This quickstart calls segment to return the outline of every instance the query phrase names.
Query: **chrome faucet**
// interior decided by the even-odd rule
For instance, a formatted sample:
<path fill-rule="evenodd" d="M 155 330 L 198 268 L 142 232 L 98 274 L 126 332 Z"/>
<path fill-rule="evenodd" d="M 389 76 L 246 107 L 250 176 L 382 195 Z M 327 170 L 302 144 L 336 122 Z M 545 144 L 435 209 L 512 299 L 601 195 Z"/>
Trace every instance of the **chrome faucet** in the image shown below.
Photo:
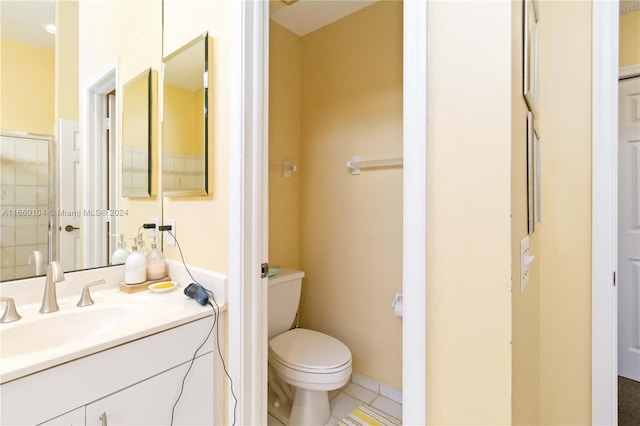
<path fill-rule="evenodd" d="M 39 311 L 41 313 L 48 313 L 58 311 L 59 309 L 57 302 L 55 283 L 65 280 L 62 267 L 58 261 L 53 261 L 47 266 L 47 271 L 43 299 L 41 307 Z"/>

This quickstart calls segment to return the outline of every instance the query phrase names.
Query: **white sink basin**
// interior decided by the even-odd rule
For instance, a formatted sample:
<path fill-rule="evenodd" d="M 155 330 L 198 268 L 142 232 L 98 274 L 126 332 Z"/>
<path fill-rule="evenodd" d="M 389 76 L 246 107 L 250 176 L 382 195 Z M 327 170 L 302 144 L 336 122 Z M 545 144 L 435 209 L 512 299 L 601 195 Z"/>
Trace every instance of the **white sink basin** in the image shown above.
<path fill-rule="evenodd" d="M 134 304 L 110 304 L 108 305 L 95 305 L 47 314 L 40 314 L 29 319 L 25 319 L 9 324 L 4 324 L 0 336 L 0 358 L 4 360 L 11 358 L 59 348 L 66 345 L 75 344 L 80 340 L 91 339 L 98 336 L 110 333 L 139 319 L 144 313 L 144 307 Z"/>

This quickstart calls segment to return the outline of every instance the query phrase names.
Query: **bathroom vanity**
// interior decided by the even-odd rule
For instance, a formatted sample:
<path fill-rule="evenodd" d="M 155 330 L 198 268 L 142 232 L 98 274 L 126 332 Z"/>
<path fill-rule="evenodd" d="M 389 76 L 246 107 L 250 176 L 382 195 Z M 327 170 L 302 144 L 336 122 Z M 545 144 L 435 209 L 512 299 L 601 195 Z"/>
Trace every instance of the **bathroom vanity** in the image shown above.
<path fill-rule="evenodd" d="M 67 286 L 59 299 L 60 311 L 48 314 L 38 314 L 39 303 L 25 304 L 17 291 L 17 307 L 23 319 L 7 324 L 0 324 L 0 425 L 102 425 L 171 424 L 173 406 L 182 392 L 173 417 L 173 424 L 224 424 L 224 395 L 227 384 L 217 352 L 213 311 L 210 306 L 202 306 L 183 295 L 182 286 L 169 292 L 156 294 L 148 291 L 129 295 L 118 290 L 116 281 L 109 279 L 106 288 L 91 290 L 95 305 L 80 308 L 76 306 L 79 284 L 89 278 L 74 279 L 73 274 L 67 274 L 67 281 L 59 286 Z M 197 355 L 182 388 L 185 375 L 198 348 Z M 219 330 L 224 334 L 225 320 L 223 311 Z M 13 289 L 8 286 L 2 288 L 3 296 Z"/>

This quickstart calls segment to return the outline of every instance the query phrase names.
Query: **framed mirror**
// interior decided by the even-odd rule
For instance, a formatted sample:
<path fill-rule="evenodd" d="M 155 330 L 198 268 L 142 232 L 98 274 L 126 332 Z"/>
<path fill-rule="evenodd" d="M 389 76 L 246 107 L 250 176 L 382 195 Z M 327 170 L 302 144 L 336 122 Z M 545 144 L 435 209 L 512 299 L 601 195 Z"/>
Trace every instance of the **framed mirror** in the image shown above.
<path fill-rule="evenodd" d="M 163 110 L 162 177 L 162 195 L 170 197 L 208 195 L 208 130 L 209 50 L 210 44 L 208 34 L 205 33 L 163 59 Z"/>
<path fill-rule="evenodd" d="M 123 85 L 122 112 L 122 197 L 149 197 L 151 193 L 151 182 L 152 158 L 151 153 L 153 144 L 154 120 L 154 110 L 156 95 L 156 82 L 154 71 L 150 67 Z"/>
<path fill-rule="evenodd" d="M 0 102 L 3 106 L 0 117 L 2 139 L 0 143 L 0 209 L 7 212 L 0 220 L 0 281 L 10 281 L 44 274 L 49 260 L 60 260 L 66 272 L 109 265 L 117 243 L 113 233 L 122 233 L 130 247 L 129 238 L 141 225 L 154 219 L 162 220 L 162 200 L 158 193 L 146 198 L 127 198 L 122 196 L 120 157 L 123 82 L 130 81 L 146 67 L 160 68 L 162 63 L 163 0 L 128 0 L 99 2 L 88 0 L 69 1 L 57 0 L 1 0 L 0 5 L 0 26 L 2 74 L 0 81 Z M 92 92 L 101 113 L 109 111 L 110 127 L 107 132 L 92 132 L 79 124 L 85 116 L 93 116 L 82 101 L 89 98 L 87 88 L 104 82 L 96 78 L 113 69 L 113 87 L 101 87 L 102 92 Z M 151 189 L 160 188 L 158 167 L 153 167 Z M 45 24 L 56 24 L 56 34 L 44 31 Z M 152 149 L 152 162 L 158 165 L 159 148 Z M 151 134 L 156 138 L 160 131 L 157 119 Z M 89 233 L 89 228 L 99 231 L 100 239 Z M 94 177 L 91 186 L 87 182 L 87 176 Z M 91 155 L 87 154 L 89 145 L 95 150 Z M 95 120 L 104 123 L 103 116 Z"/>

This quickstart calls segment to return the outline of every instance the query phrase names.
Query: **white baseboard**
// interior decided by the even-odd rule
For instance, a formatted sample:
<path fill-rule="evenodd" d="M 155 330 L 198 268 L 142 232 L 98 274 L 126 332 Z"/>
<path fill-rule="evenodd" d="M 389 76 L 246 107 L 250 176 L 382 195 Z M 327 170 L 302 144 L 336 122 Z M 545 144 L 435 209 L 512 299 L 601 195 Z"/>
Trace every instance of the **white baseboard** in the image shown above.
<path fill-rule="evenodd" d="M 372 378 L 357 372 L 353 372 L 351 378 L 352 383 L 356 384 L 401 404 L 403 403 L 402 390 L 380 382 Z"/>

